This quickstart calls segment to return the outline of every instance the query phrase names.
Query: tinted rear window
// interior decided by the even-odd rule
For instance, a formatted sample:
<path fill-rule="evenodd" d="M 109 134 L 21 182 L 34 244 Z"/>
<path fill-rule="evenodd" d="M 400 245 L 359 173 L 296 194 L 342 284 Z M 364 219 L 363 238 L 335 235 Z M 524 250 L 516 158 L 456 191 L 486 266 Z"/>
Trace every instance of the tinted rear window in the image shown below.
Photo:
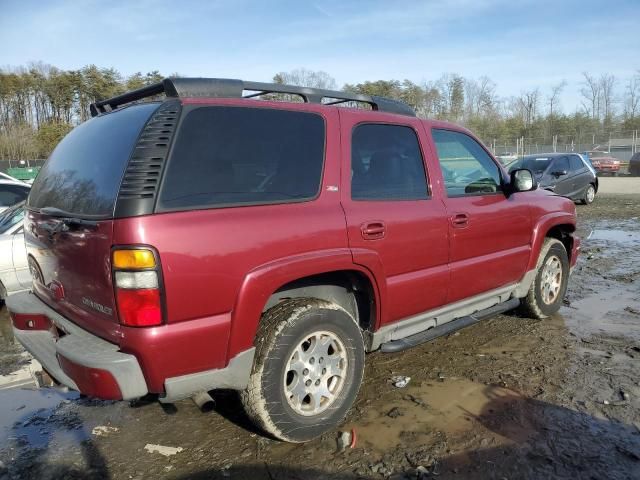
<path fill-rule="evenodd" d="M 70 132 L 57 146 L 37 176 L 28 199 L 28 206 L 33 208 L 54 207 L 81 216 L 111 216 L 124 171 L 141 130 L 151 115 L 158 107 L 158 103 L 149 103 L 128 107 L 116 112 L 94 118 L 80 125 Z"/>
<path fill-rule="evenodd" d="M 231 107 L 199 107 L 187 114 L 182 122 L 165 175 L 160 200 L 160 209 L 171 210 L 178 209 L 293 202 L 311 199 L 318 195 L 321 180 L 324 154 L 324 122 L 321 116 L 311 113 L 259 108 Z"/>

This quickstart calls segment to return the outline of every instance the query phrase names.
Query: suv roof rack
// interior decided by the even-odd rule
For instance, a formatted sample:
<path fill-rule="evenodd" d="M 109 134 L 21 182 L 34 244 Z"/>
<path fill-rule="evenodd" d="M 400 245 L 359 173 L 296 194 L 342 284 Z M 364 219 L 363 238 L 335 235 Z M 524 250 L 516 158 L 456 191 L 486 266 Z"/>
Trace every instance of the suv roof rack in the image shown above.
<path fill-rule="evenodd" d="M 415 111 L 408 105 L 400 101 L 384 97 L 306 87 L 279 84 L 245 81 L 233 79 L 203 78 L 167 78 L 160 82 L 91 104 L 90 109 L 92 116 L 111 111 L 125 104 L 164 93 L 168 97 L 178 98 L 193 97 L 242 98 L 250 98 L 273 93 L 293 94 L 302 97 L 305 103 L 317 103 L 325 105 L 333 105 L 350 102 L 360 102 L 369 104 L 374 110 L 410 116 L 416 116 Z M 253 92 L 245 96 L 246 91 Z M 323 99 L 330 100 L 323 103 Z"/>

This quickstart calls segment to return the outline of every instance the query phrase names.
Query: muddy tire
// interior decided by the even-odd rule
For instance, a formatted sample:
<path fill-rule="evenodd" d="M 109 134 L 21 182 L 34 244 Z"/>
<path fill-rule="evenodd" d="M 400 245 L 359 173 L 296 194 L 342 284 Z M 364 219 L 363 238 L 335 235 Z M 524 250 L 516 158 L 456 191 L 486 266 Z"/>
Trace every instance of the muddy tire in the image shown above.
<path fill-rule="evenodd" d="M 581 200 L 581 204 L 588 205 L 594 202 L 596 192 L 595 187 L 593 184 L 588 184 L 590 185 L 586 188 L 582 198 Z"/>
<path fill-rule="evenodd" d="M 313 298 L 302 298 L 283 301 L 266 312 L 261 320 L 255 343 L 256 349 L 253 368 L 247 389 L 242 394 L 243 405 L 250 418 L 267 433 L 278 439 L 290 442 L 306 442 L 333 428 L 343 420 L 356 398 L 364 373 L 364 345 L 361 330 L 352 316 L 337 304 Z"/>
<path fill-rule="evenodd" d="M 566 292 L 569 274 L 570 273 L 568 256 L 565 247 L 559 240 L 552 238 L 546 238 L 543 244 L 538 261 L 536 276 L 525 298 L 522 299 L 520 309 L 521 313 L 530 318 L 544 319 L 557 312 L 561 306 Z"/>

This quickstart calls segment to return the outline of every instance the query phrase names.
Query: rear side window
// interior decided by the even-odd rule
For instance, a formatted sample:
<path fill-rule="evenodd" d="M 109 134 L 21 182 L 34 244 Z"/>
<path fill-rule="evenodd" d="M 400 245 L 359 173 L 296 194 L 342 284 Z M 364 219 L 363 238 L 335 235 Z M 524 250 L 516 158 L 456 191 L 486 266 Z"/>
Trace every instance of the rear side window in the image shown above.
<path fill-rule="evenodd" d="M 562 157 L 555 159 L 555 160 L 553 164 L 553 171 L 556 172 L 568 172 L 569 170 L 569 161 L 567 157 Z"/>
<path fill-rule="evenodd" d="M 324 157 L 325 129 L 323 118 L 317 114 L 273 109 L 237 107 L 200 107 L 187 114 L 183 120 L 167 169 L 159 201 L 161 210 L 266 204 L 304 201 L 317 197 L 320 187 Z"/>
<path fill-rule="evenodd" d="M 7 207 L 12 206 L 26 199 L 29 192 L 29 187 L 20 185 L 0 184 L 0 207 Z"/>
<path fill-rule="evenodd" d="M 581 159 L 576 155 L 572 155 L 568 158 L 570 159 L 570 164 L 571 170 L 576 171 L 581 169 L 585 167 Z"/>
<path fill-rule="evenodd" d="M 159 105 L 155 102 L 131 106 L 105 115 L 96 117 L 76 127 L 59 143 L 39 173 L 32 187 L 27 206 L 34 208 L 53 207 L 80 216 L 108 217 L 112 216 L 122 177 L 137 139 L 144 125 Z"/>
<path fill-rule="evenodd" d="M 365 124 L 355 127 L 352 136 L 352 144 L 351 163 L 352 171 L 351 196 L 353 200 L 419 200 L 428 198 L 428 193 L 423 160 L 415 131 L 409 127 L 396 125 L 380 124 Z"/>
<path fill-rule="evenodd" d="M 453 197 L 458 196 L 492 194 L 501 191 L 501 177 L 499 168 L 478 142 L 466 134 L 447 130 L 433 129 L 432 134 L 435 142 L 448 196 Z"/>

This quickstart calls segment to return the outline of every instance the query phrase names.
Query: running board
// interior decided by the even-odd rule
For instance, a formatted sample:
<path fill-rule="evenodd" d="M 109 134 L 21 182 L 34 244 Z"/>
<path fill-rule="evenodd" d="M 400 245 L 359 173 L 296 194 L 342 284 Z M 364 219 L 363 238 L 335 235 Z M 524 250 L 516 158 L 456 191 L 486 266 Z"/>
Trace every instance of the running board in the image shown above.
<path fill-rule="evenodd" d="M 394 340 L 381 345 L 380 350 L 385 353 L 399 352 L 448 334 L 460 329 L 471 325 L 483 320 L 497 315 L 513 309 L 520 305 L 520 299 L 514 298 L 507 301 L 477 312 L 472 315 L 461 317 L 446 323 L 402 339 Z"/>

